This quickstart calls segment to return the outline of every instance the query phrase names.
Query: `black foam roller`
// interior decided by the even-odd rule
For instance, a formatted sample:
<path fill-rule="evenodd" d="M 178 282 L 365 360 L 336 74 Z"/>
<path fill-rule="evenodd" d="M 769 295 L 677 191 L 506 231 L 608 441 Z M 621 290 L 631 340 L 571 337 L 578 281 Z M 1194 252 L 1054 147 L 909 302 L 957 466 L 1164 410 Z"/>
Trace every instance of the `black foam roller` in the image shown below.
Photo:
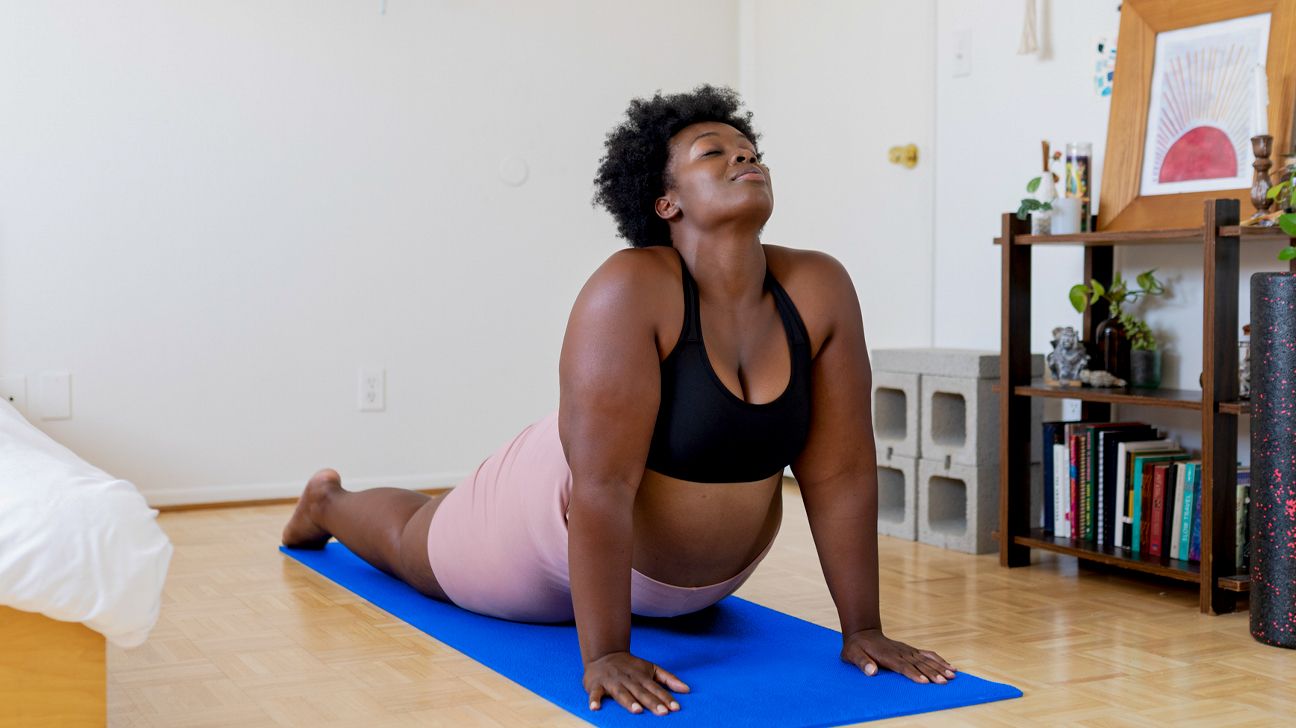
<path fill-rule="evenodd" d="M 1250 511 L 1251 545 L 1250 630 L 1256 640 L 1271 645 L 1296 649 L 1296 273 L 1255 273 L 1251 279 L 1251 460 Z"/>

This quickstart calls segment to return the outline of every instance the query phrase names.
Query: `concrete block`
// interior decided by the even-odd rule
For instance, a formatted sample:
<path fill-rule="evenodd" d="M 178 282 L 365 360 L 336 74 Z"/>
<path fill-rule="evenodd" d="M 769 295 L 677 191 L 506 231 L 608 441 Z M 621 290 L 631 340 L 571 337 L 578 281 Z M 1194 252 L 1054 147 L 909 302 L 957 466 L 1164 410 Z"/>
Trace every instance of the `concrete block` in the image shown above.
<path fill-rule="evenodd" d="M 999 545 L 990 536 L 998 526 L 999 471 L 997 466 L 969 466 L 955 463 L 946 468 L 944 461 L 921 459 L 918 463 L 918 540 L 923 543 L 966 553 L 978 554 L 996 551 Z"/>
<path fill-rule="evenodd" d="M 903 349 L 879 349 L 870 352 L 870 361 L 873 371 L 903 372 L 939 376 L 978 379 L 997 379 L 999 375 L 999 352 L 988 350 L 917 348 Z M 1043 376 L 1044 358 L 1042 354 L 1032 354 L 1031 359 L 1031 377 Z"/>
<path fill-rule="evenodd" d="M 999 397 L 992 392 L 993 380 L 921 375 L 920 383 L 922 401 L 919 417 L 922 426 L 920 458 L 945 461 L 965 465 L 996 465 L 999 460 Z"/>
<path fill-rule="evenodd" d="M 918 374 L 891 372 L 874 372 L 872 385 L 873 423 L 876 448 L 881 459 L 897 456 L 915 458 L 920 455 L 920 391 Z"/>
<path fill-rule="evenodd" d="M 954 464 L 946 468 L 944 462 L 919 459 L 916 500 L 918 505 L 917 539 L 923 543 L 966 553 L 979 554 L 998 550 L 998 542 L 991 537 L 998 528 L 999 488 L 999 468 L 995 466 L 978 467 Z M 1035 525 L 1042 520 L 1043 495 L 1040 465 L 1031 464 L 1031 511 L 1029 523 Z"/>
<path fill-rule="evenodd" d="M 914 458 L 893 457 L 885 463 L 878 462 L 878 534 L 911 541 L 917 539 L 917 488 L 918 460 Z"/>

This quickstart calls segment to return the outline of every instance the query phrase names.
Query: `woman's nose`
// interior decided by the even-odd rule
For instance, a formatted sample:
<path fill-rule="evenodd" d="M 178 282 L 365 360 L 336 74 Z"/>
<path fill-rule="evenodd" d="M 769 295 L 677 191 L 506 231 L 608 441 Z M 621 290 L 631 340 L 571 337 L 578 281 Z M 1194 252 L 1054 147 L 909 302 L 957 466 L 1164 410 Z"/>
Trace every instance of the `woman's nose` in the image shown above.
<path fill-rule="evenodd" d="M 745 163 L 743 162 L 753 163 L 757 161 L 757 157 L 754 152 L 749 152 L 745 150 L 737 151 L 733 158 L 734 163 Z"/>

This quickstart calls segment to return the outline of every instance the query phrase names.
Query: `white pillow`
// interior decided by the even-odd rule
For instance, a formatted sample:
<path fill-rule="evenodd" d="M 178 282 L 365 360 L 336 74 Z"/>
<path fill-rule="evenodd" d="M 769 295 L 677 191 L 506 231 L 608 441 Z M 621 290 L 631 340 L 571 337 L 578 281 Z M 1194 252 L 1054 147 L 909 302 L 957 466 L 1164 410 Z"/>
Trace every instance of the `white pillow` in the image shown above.
<path fill-rule="evenodd" d="M 159 618 L 161 595 L 173 545 L 155 521 L 157 515 L 130 482 L 113 477 L 89 464 L 27 422 L 13 406 L 0 397 L 0 604 L 66 621 L 83 622 L 122 648 L 142 644 Z"/>

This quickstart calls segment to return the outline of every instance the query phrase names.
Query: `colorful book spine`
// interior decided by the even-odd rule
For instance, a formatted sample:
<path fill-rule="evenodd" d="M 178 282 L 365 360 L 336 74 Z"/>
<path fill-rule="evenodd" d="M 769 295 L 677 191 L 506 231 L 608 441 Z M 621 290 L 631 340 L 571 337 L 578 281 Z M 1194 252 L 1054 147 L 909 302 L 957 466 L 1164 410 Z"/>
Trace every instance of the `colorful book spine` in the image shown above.
<path fill-rule="evenodd" d="M 1195 503 L 1194 492 L 1196 478 L 1195 473 L 1196 463 L 1185 463 L 1184 472 L 1184 488 L 1181 521 L 1179 549 L 1180 559 L 1188 560 L 1193 526 L 1193 516 Z"/>
<path fill-rule="evenodd" d="M 1149 527 L 1148 554 L 1155 557 L 1162 555 L 1162 540 L 1165 498 L 1165 488 L 1168 466 L 1164 464 L 1153 465 L 1152 476 L 1151 510 Z"/>
<path fill-rule="evenodd" d="M 1200 548 L 1201 533 L 1202 485 L 1201 481 L 1203 477 L 1202 467 L 1199 463 L 1194 465 L 1194 508 L 1192 530 L 1189 555 L 1190 561 L 1200 561 L 1201 557 Z"/>
<path fill-rule="evenodd" d="M 1079 539 L 1079 486 L 1078 482 L 1079 472 L 1079 437 L 1073 434 L 1069 440 L 1069 495 L 1070 503 L 1068 523 L 1068 535 L 1072 538 Z"/>
<path fill-rule="evenodd" d="M 1170 537 L 1169 557 L 1173 559 L 1180 559 L 1180 548 L 1182 524 L 1183 506 L 1184 476 L 1187 467 L 1177 464 L 1174 468 L 1174 488 L 1169 497 L 1172 504 L 1172 527 Z"/>

